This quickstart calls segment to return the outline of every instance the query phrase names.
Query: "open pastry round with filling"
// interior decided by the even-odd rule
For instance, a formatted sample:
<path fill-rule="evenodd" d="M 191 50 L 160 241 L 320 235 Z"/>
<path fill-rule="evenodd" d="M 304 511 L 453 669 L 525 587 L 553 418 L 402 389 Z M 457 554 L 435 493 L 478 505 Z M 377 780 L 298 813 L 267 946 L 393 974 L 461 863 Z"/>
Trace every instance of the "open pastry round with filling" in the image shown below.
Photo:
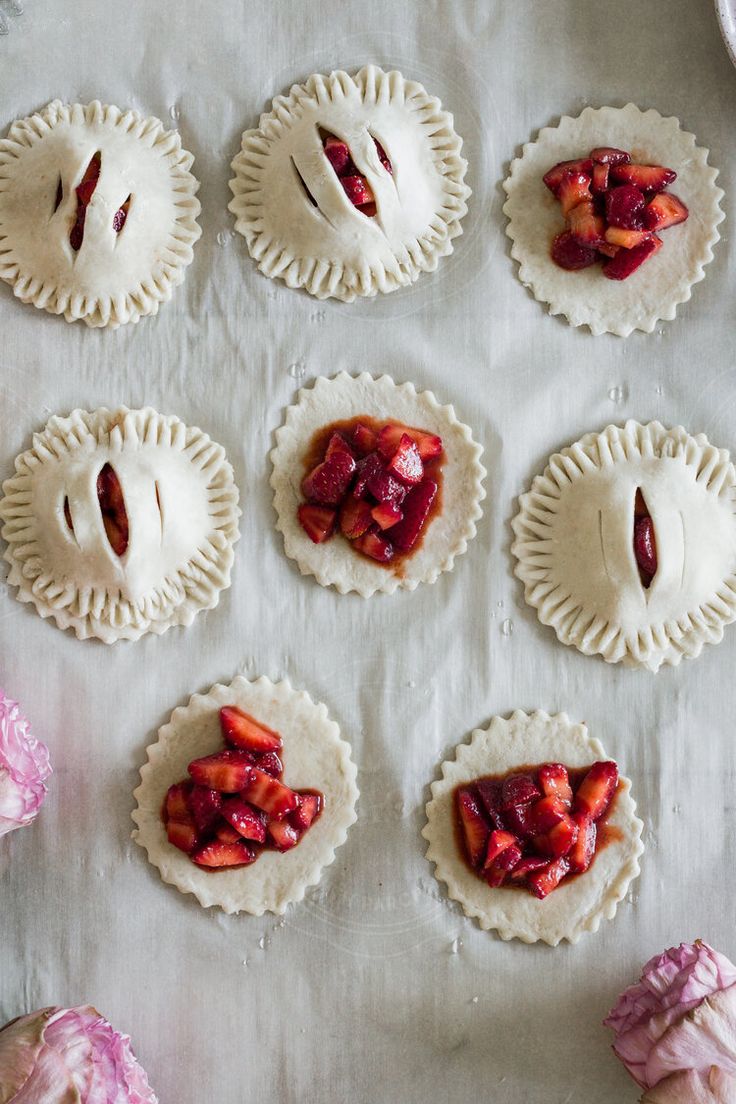
<path fill-rule="evenodd" d="M 171 298 L 173 288 L 182 282 L 201 231 L 196 221 L 201 207 L 196 195 L 199 185 L 190 170 L 194 157 L 182 148 L 178 132 L 165 130 L 160 120 L 99 103 L 65 105 L 56 100 L 34 116 L 14 122 L 5 138 L 0 140 L 0 277 L 11 285 L 17 298 L 72 321 L 82 319 L 91 327 L 117 326 L 157 312 L 160 304 Z"/>
<path fill-rule="evenodd" d="M 704 277 L 704 267 L 712 258 L 724 213 L 719 205 L 724 193 L 716 184 L 717 170 L 708 165 L 708 149 L 697 146 L 695 136 L 681 129 L 679 121 L 629 104 L 621 108 L 586 108 L 578 118 L 563 116 L 555 127 L 545 127 L 512 163 L 504 187 L 508 197 L 503 210 L 508 217 L 507 234 L 512 240 L 511 255 L 519 264 L 519 279 L 552 314 L 563 314 L 573 326 L 587 325 L 594 335 L 610 332 L 625 337 L 636 329 L 651 333 L 659 319 L 674 320 L 677 306 L 690 298 L 692 286 Z"/>
<path fill-rule="evenodd" d="M 302 574 L 313 574 L 322 586 L 334 585 L 342 594 L 353 590 L 364 597 L 435 581 L 442 572 L 452 570 L 456 556 L 466 551 L 482 512 L 484 468 L 480 462 L 482 448 L 473 440 L 470 429 L 459 421 L 452 406 L 441 406 L 431 392 L 418 393 L 411 383 L 398 385 L 389 377 L 351 376 L 343 372 L 330 379 L 319 377 L 312 387 L 301 390 L 276 435 L 276 446 L 271 453 L 274 505 L 287 556 L 296 561 Z"/>
<path fill-rule="evenodd" d="M 587 654 L 601 654 L 607 661 L 654 670 L 699 655 L 704 644 L 721 641 L 725 625 L 736 619 L 736 518 L 734 508 L 736 472 L 727 451 L 712 446 L 704 435 L 691 436 L 681 427 L 666 430 L 658 421 L 643 425 L 629 420 L 624 427 L 610 426 L 601 433 L 592 433 L 550 458 L 545 473 L 534 478 L 530 491 L 520 497 L 520 510 L 512 523 L 516 539 L 511 549 L 518 560 L 515 572 L 524 583 L 526 601 L 535 608 L 542 623 L 553 627 L 559 639 Z"/>
<path fill-rule="evenodd" d="M 14 476 L 4 482 L 0 511 L 11 585 L 18 588 L 18 600 L 33 603 L 41 617 L 52 617 L 61 629 L 72 628 L 80 639 L 96 637 L 108 644 L 121 639 L 135 640 L 149 631 L 161 634 L 173 625 L 189 625 L 198 611 L 216 607 L 221 590 L 229 586 L 240 513 L 237 487 L 223 449 L 198 428 L 188 427 L 174 416 L 163 416 L 150 408 L 132 410 L 122 407 L 116 410 L 75 411 L 68 417 L 52 417 L 43 431 L 34 435 L 32 447 L 17 457 Z"/>
<path fill-rule="evenodd" d="M 460 234 L 470 190 L 464 182 L 466 162 L 460 155 L 462 142 L 454 130 L 452 116 L 418 83 L 370 64 L 352 76 L 342 71 L 314 76 L 274 99 L 271 111 L 261 115 L 258 127 L 242 134 L 242 148 L 233 161 L 232 198 L 229 207 L 261 272 L 284 280 L 289 287 L 304 288 L 319 299 L 333 297 L 346 302 L 409 285 L 423 272 L 436 270 L 439 258 L 452 252 L 452 239 Z"/>
<path fill-rule="evenodd" d="M 238 675 L 229 686 L 216 684 L 206 695 L 193 695 L 186 706 L 176 708 L 148 750 L 148 761 L 142 768 L 133 818 L 138 828 L 132 833 L 166 882 L 194 895 L 205 908 L 216 905 L 229 913 L 243 911 L 260 916 L 266 911 L 282 914 L 290 903 L 301 901 L 308 887 L 317 884 L 325 867 L 330 865 L 356 817 L 355 806 L 359 795 L 349 746 L 325 708 L 285 681 L 275 684 L 263 676 L 253 683 Z"/>
<path fill-rule="evenodd" d="M 502 938 L 557 945 L 563 938 L 575 944 L 585 931 L 596 931 L 602 919 L 613 917 L 632 880 L 638 876 L 643 824 L 636 816 L 628 779 L 621 777 L 616 763 L 607 759 L 600 743 L 589 735 L 585 724 L 573 724 L 565 714 L 515 712 L 508 718 L 494 717 L 487 728 L 474 730 L 469 743 L 457 746 L 455 758 L 442 764 L 442 778 L 432 784 L 423 836 L 428 840 L 427 858 L 435 864 L 435 876 L 447 886 L 448 895 L 485 929 L 495 929 Z"/>

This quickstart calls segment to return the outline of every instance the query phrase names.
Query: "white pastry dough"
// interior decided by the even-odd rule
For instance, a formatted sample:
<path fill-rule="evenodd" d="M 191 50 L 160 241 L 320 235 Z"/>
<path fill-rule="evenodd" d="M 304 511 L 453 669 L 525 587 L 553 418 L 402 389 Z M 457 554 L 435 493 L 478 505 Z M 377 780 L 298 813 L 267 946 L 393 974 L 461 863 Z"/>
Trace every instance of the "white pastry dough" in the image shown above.
<path fill-rule="evenodd" d="M 290 903 L 302 900 L 308 887 L 318 883 L 323 869 L 334 861 L 335 851 L 346 839 L 347 831 L 356 818 L 355 807 L 359 794 L 349 744 L 341 738 L 337 724 L 329 719 L 326 705 L 315 703 L 305 691 L 295 691 L 286 680 L 275 684 L 263 676 L 253 683 L 239 676 L 228 686 L 215 684 L 206 695 L 193 695 L 186 707 L 175 708 L 169 722 L 159 730 L 157 742 L 148 749 L 148 761 L 141 769 L 141 783 L 134 794 L 138 805 L 132 815 L 137 827 L 132 836 L 148 852 L 149 861 L 158 868 L 164 881 L 177 887 L 183 893 L 192 893 L 204 907 L 218 906 L 228 913 L 243 911 L 260 916 L 266 911 L 282 914 Z M 284 853 L 266 850 L 249 867 L 208 871 L 195 866 L 188 856 L 169 843 L 160 813 L 168 787 L 186 777 L 190 761 L 223 749 L 218 710 L 225 705 L 236 705 L 279 733 L 283 741 L 284 783 L 295 789 L 318 789 L 326 799 L 322 813 L 294 848 Z"/>
<path fill-rule="evenodd" d="M 4 482 L 0 511 L 3 538 L 9 543 L 4 557 L 11 565 L 8 582 L 18 588 L 19 601 L 32 602 L 42 617 L 52 617 L 61 629 L 72 627 L 80 639 L 95 636 L 106 643 L 137 638 L 149 631 L 160 634 L 173 625 L 189 625 L 198 611 L 216 607 L 220 591 L 229 586 L 234 544 L 238 537 L 238 492 L 224 450 L 199 429 L 187 427 L 175 416 L 163 416 L 151 409 L 132 410 L 122 407 L 117 410 L 75 411 L 67 418 L 53 417 L 15 462 L 16 475 Z M 129 527 L 129 542 L 123 557 L 116 555 L 108 541 L 97 496 L 97 474 L 109 462 L 121 485 Z M 71 529 L 65 516 L 65 501 L 72 521 Z"/>
<path fill-rule="evenodd" d="M 426 807 L 427 823 L 422 834 L 429 842 L 427 858 L 435 864 L 435 877 L 446 884 L 448 895 L 460 903 L 466 915 L 477 918 L 482 929 L 495 929 L 503 940 L 517 938 L 529 944 L 540 940 L 554 946 L 564 939 L 575 944 L 585 931 L 596 932 L 603 918 L 612 919 L 632 880 L 639 875 L 643 824 L 636 816 L 629 780 L 622 777 L 607 823 L 616 833 L 597 853 L 591 867 L 582 875 L 566 880 L 543 901 L 523 890 L 503 887 L 492 889 L 468 867 L 458 850 L 455 832 L 454 787 L 489 774 L 504 774 L 518 767 L 559 761 L 570 767 L 583 767 L 608 757 L 600 743 L 589 735 L 585 724 L 572 724 L 565 713 L 551 716 L 540 710 L 530 715 L 518 710 L 507 719 L 495 716 L 487 728 L 473 730 L 470 743 L 457 746 L 455 759 L 442 764 L 442 778 L 431 785 L 432 798 Z"/>
<path fill-rule="evenodd" d="M 657 670 L 662 663 L 676 665 L 683 657 L 696 658 L 704 644 L 721 641 L 725 625 L 736 619 L 736 519 L 734 511 L 736 472 L 727 451 L 714 448 L 703 434 L 692 437 L 681 427 L 668 430 L 655 421 L 644 426 L 630 420 L 624 427 L 609 426 L 602 434 L 591 433 L 551 458 L 543 475 L 535 477 L 530 491 L 520 497 L 520 510 L 512 523 L 516 539 L 511 550 L 519 561 L 514 572 L 524 582 L 526 602 L 536 608 L 541 622 L 554 628 L 559 639 L 587 654 L 600 654 L 608 661 Z M 658 568 L 649 588 L 642 587 L 633 550 L 634 498 L 640 487 L 654 524 Z"/>
<path fill-rule="evenodd" d="M 632 103 L 622 108 L 586 108 L 578 118 L 562 117 L 556 127 L 542 128 L 535 142 L 524 145 L 522 156 L 513 161 L 504 187 L 508 197 L 503 210 L 508 217 L 507 234 L 512 239 L 511 256 L 519 262 L 519 278 L 538 301 L 548 304 L 550 314 L 563 314 L 573 326 L 587 325 L 595 336 L 607 332 L 626 337 L 635 329 L 651 332 L 659 319 L 674 320 L 677 306 L 690 298 L 692 285 L 704 278 L 704 267 L 713 257 L 712 247 L 720 236 L 717 227 L 725 216 L 719 204 L 724 194 L 716 184 L 717 170 L 707 165 L 708 150 L 697 146 L 695 136 L 681 129 L 678 119 L 663 117 L 654 110 L 642 111 Z M 562 269 L 549 257 L 552 239 L 565 228 L 558 201 L 543 183 L 542 176 L 558 162 L 585 157 L 595 146 L 611 146 L 629 151 L 634 161 L 665 165 L 679 174 L 670 189 L 689 207 L 690 219 L 662 233 L 663 247 L 626 281 L 612 281 L 603 276 L 599 265 L 571 273 Z"/>
<path fill-rule="evenodd" d="M 352 76 L 343 71 L 311 76 L 304 85 L 294 85 L 287 96 L 275 97 L 271 111 L 261 116 L 258 128 L 243 133 L 241 150 L 233 161 L 232 198 L 229 207 L 262 273 L 283 279 L 290 288 L 303 287 L 319 299 L 334 297 L 349 303 L 358 296 L 371 296 L 413 283 L 423 271 L 434 271 L 440 257 L 452 252 L 452 239 L 460 234 L 470 190 L 464 182 L 467 163 L 460 155 L 462 141 L 454 131 L 452 116 L 418 83 L 370 64 Z M 353 206 L 323 151 L 320 128 L 346 141 L 358 171 L 367 178 L 377 205 L 377 216 L 367 217 Z M 378 139 L 393 165 L 393 175 L 382 166 L 373 139 Z"/>
<path fill-rule="evenodd" d="M 156 313 L 161 303 L 171 298 L 173 288 L 182 282 L 201 231 L 196 221 L 201 208 L 195 194 L 199 186 L 190 170 L 194 157 L 181 147 L 179 133 L 165 130 L 160 120 L 98 103 L 65 105 L 55 100 L 37 114 L 13 123 L 6 138 L 0 140 L 0 277 L 11 285 L 17 298 L 72 321 L 82 319 L 91 327 L 115 327 Z M 101 153 L 100 177 L 87 209 L 82 247 L 76 252 L 69 241 L 77 212 L 76 189 L 96 152 Z M 122 229 L 118 234 L 113 224 L 116 214 L 130 196 L 130 206 Z"/>
<path fill-rule="evenodd" d="M 343 372 L 330 379 L 319 377 L 311 388 L 300 390 L 296 404 L 288 408 L 284 425 L 276 433 L 276 446 L 270 456 L 274 468 L 271 477 L 278 528 L 283 534 L 286 555 L 296 561 L 302 574 L 312 574 L 322 586 L 334 585 L 341 594 L 354 591 L 366 598 L 377 592 L 392 593 L 399 587 L 413 590 L 421 582 L 433 583 L 442 572 L 452 570 L 456 556 L 466 552 L 468 541 L 474 538 L 485 492 L 482 483 L 486 473 L 480 461 L 482 451 L 467 426 L 459 422 L 451 405 L 441 406 L 431 392 L 418 393 L 412 384 L 397 385 L 389 376 L 375 378 L 366 373 L 354 377 Z M 445 457 L 442 468 L 442 511 L 431 519 L 419 549 L 408 558 L 383 567 L 355 551 L 339 533 L 323 544 L 313 544 L 297 520 L 297 507 L 302 502 L 301 483 L 305 474 L 304 461 L 314 434 L 334 422 L 364 415 L 402 422 L 442 437 Z"/>

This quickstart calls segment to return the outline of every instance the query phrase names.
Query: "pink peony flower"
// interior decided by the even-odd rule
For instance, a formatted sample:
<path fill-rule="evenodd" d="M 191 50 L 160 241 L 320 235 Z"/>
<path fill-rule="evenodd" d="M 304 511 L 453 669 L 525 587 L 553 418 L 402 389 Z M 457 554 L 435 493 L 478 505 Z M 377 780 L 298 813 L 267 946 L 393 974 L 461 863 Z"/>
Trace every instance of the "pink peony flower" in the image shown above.
<path fill-rule="evenodd" d="M 650 1104 L 732 1104 L 736 1099 L 736 967 L 724 956 L 699 940 L 692 944 L 683 944 L 651 959 L 644 967 L 640 981 L 624 992 L 604 1023 L 615 1031 L 614 1051 L 640 1086 L 649 1091 L 642 1099 Z"/>
<path fill-rule="evenodd" d="M 48 751 L 45 745 L 31 735 L 27 721 L 20 712 L 18 704 L 10 699 L 0 689 L 0 836 L 14 829 L 30 824 L 36 817 L 47 792 L 45 782 L 51 773 Z"/>
<path fill-rule="evenodd" d="M 133 1055 L 128 1037 L 119 1033 L 90 1006 L 69 1009 L 52 1007 L 16 1019 L 0 1030 L 0 1104 L 66 1104 L 72 1100 L 84 1104 L 157 1104 L 157 1099 L 150 1087 L 145 1073 Z"/>

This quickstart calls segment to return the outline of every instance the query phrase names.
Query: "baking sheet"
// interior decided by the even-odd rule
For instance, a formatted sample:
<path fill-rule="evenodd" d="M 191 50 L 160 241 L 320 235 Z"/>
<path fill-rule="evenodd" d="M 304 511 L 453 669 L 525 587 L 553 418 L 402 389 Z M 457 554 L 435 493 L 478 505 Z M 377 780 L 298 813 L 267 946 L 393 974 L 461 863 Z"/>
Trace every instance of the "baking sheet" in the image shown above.
<path fill-rule="evenodd" d="M 245 507 L 231 591 L 189 628 L 110 648 L 66 636 L 0 591 L 0 684 L 23 704 L 37 734 L 49 743 L 56 772 L 42 816 L 33 827 L 0 840 L 0 1021 L 45 1004 L 90 1001 L 129 1034 L 163 1104 L 329 1101 L 622 1104 L 638 1094 L 613 1056 L 600 1020 L 646 958 L 666 945 L 701 936 L 734 957 L 734 630 L 696 661 L 652 675 L 613 668 L 563 647 L 526 606 L 511 570 L 509 522 L 516 498 L 552 451 L 613 420 L 660 418 L 736 451 L 733 260 L 728 220 L 713 263 L 676 320 L 647 335 L 594 338 L 549 317 L 518 282 L 504 233 L 501 183 L 509 161 L 538 128 L 587 105 L 637 103 L 678 117 L 712 153 L 731 218 L 736 83 L 709 0 L 620 0 L 615 17 L 585 0 L 463 0 L 427 2 L 283 0 L 28 1 L 0 41 L 1 127 L 56 97 L 128 105 L 178 125 L 201 183 L 203 233 L 185 284 L 157 318 L 113 332 L 94 332 L 23 306 L 0 286 L 0 462 L 3 478 L 50 413 L 119 403 L 152 405 L 200 426 L 226 447 Z M 227 212 L 229 161 L 270 98 L 312 72 L 370 62 L 400 69 L 442 98 L 464 140 L 474 198 L 454 255 L 413 287 L 372 303 L 321 303 L 260 277 Z M 288 678 L 326 704 L 354 749 L 361 791 L 358 821 L 317 889 L 282 919 L 222 916 L 166 887 L 130 837 L 133 790 L 145 748 L 176 705 L 237 673 Z M 471 729 L 515 708 L 561 710 L 585 721 L 629 774 L 646 828 L 641 878 L 613 921 L 572 948 L 507 944 L 480 930 L 445 898 L 424 858 L 423 807 L 440 762 Z M 341 370 L 386 372 L 450 401 L 485 446 L 488 497 L 476 541 L 436 585 L 367 601 L 321 589 L 286 560 L 273 525 L 267 456 L 273 435 L 301 382 Z"/>

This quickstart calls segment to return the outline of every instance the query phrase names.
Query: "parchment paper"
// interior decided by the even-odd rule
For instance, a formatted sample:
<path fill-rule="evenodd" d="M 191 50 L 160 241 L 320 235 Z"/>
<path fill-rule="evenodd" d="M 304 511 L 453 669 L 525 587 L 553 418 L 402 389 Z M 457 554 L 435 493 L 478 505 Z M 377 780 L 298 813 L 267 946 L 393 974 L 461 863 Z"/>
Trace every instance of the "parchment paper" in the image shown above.
<path fill-rule="evenodd" d="M 515 500 L 552 451 L 613 420 L 660 418 L 736 451 L 736 378 L 733 365 L 734 261 L 728 220 L 705 279 L 673 321 L 650 335 L 595 338 L 547 315 L 518 282 L 504 234 L 501 184 L 509 161 L 540 127 L 592 104 L 635 102 L 678 117 L 711 151 L 732 217 L 736 83 L 709 0 L 620 0 L 615 8 L 579 0 L 372 0 L 130 0 L 28 0 L 0 42 L 1 128 L 56 98 L 116 102 L 177 123 L 201 181 L 203 236 L 184 285 L 157 318 L 113 332 L 92 332 L 22 305 L 0 286 L 0 465 L 3 477 L 51 413 L 104 404 L 150 404 L 202 427 L 224 445 L 234 466 L 245 509 L 232 589 L 189 629 L 110 648 L 64 634 L 0 592 L 0 685 L 22 702 L 37 734 L 49 743 L 56 772 L 39 822 L 0 841 L 0 1021 L 45 1004 L 91 1001 L 132 1039 L 163 1104 L 300 1104 L 308 1100 L 394 1104 L 621 1104 L 638 1098 L 599 1022 L 648 957 L 668 945 L 701 936 L 735 957 L 734 627 L 699 659 L 654 675 L 613 668 L 563 647 L 524 604 L 508 551 Z M 373 302 L 321 303 L 259 276 L 227 210 L 230 159 L 272 97 L 313 72 L 369 62 L 397 67 L 441 97 L 464 138 L 474 196 L 454 255 L 410 289 Z M 239 672 L 289 678 L 325 703 L 353 746 L 362 794 L 358 821 L 317 889 L 281 921 L 223 916 L 166 887 L 130 838 L 133 789 L 146 746 L 176 705 Z M 514 708 L 562 710 L 585 722 L 630 776 L 646 827 L 642 877 L 614 920 L 573 948 L 507 944 L 480 930 L 445 899 L 424 857 L 423 808 L 440 763 L 472 728 Z M 489 498 L 470 552 L 433 586 L 368 601 L 322 589 L 285 559 L 272 512 L 266 453 L 300 382 L 341 370 L 385 372 L 437 392 L 484 443 Z"/>

